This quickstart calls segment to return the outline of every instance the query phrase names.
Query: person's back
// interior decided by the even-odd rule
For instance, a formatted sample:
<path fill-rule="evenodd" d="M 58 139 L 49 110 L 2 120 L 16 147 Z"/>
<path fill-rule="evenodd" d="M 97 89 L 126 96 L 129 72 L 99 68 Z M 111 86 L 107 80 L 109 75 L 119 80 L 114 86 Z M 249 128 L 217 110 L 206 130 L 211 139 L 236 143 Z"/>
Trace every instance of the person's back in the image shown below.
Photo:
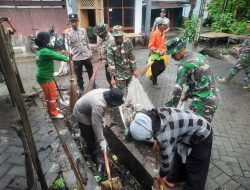
<path fill-rule="evenodd" d="M 92 111 L 92 109 L 94 109 L 99 106 L 104 108 L 105 106 L 106 108 L 107 104 L 104 98 L 103 93 L 104 91 L 108 91 L 108 89 L 95 89 L 82 96 L 76 103 L 74 109 L 74 111 L 78 112 L 78 113 L 90 115 Z"/>
<path fill-rule="evenodd" d="M 209 63 L 206 58 L 202 55 L 201 54 L 188 51 L 184 56 L 179 65 L 183 67 L 188 71 L 186 74 L 190 76 L 187 79 L 187 85 L 188 85 L 191 92 L 190 96 L 197 96 L 202 97 L 204 98 L 209 96 L 213 96 L 214 85 L 214 81 L 212 71 Z"/>
<path fill-rule="evenodd" d="M 167 139 L 167 137 L 171 137 L 168 141 L 172 140 L 171 144 L 185 143 L 191 146 L 199 143 L 209 135 L 211 130 L 210 124 L 202 117 L 198 115 L 191 111 L 182 111 L 178 109 L 173 108 L 169 108 L 163 107 L 164 108 L 159 108 L 156 110 L 159 115 L 161 115 L 161 125 L 159 129 L 156 133 L 156 137 L 159 142 L 161 142 Z M 167 135 L 171 133 L 173 135 Z"/>

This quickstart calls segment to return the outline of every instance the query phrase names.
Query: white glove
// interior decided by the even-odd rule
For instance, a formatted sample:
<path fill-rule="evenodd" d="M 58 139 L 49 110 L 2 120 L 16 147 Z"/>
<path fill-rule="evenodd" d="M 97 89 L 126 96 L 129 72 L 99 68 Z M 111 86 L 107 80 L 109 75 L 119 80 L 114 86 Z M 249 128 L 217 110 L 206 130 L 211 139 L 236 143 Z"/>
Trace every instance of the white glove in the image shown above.
<path fill-rule="evenodd" d="M 101 150 L 106 152 L 107 143 L 106 140 L 102 140 L 101 142 L 100 140 L 100 144 Z"/>

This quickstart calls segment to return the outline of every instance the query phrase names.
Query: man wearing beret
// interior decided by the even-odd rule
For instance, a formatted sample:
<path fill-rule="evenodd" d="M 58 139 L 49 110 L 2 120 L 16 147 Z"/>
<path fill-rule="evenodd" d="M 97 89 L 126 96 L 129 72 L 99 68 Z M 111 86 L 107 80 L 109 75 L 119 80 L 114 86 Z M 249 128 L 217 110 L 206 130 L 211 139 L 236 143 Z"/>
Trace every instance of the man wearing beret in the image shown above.
<path fill-rule="evenodd" d="M 219 93 L 215 86 L 212 70 L 209 63 L 206 58 L 202 55 L 198 53 L 193 52 L 186 49 L 186 39 L 179 37 L 170 40 L 167 44 L 167 49 L 166 54 L 171 55 L 173 59 L 180 62 L 178 67 L 176 83 L 173 92 L 172 97 L 166 104 L 167 107 L 177 107 L 179 101 L 185 101 L 189 98 L 193 99 L 189 108 L 199 115 L 211 122 L 216 109 L 218 105 L 218 99 Z M 183 86 L 185 83 L 188 87 L 188 88 L 184 96 L 182 96 Z"/>
<path fill-rule="evenodd" d="M 107 61 L 109 68 L 109 69 L 111 76 L 111 85 L 113 86 L 115 85 L 120 88 L 124 90 L 128 87 L 128 85 L 131 80 L 133 75 L 137 78 L 139 74 L 137 70 L 135 56 L 133 50 L 133 46 L 130 40 L 125 38 L 124 37 L 124 33 L 121 26 L 117 25 L 118 26 L 114 26 L 112 30 L 112 34 L 114 38 L 114 42 L 109 45 L 107 51 Z"/>
<path fill-rule="evenodd" d="M 69 47 L 72 53 L 73 58 L 72 56 L 74 70 L 77 77 L 77 83 L 80 91 L 80 95 L 84 90 L 84 85 L 82 73 L 83 73 L 83 65 L 84 65 L 87 71 L 89 80 L 92 77 L 93 73 L 93 67 L 91 61 L 92 56 L 92 52 L 89 43 L 86 30 L 85 29 L 78 26 L 79 22 L 77 14 L 70 14 L 69 16 L 69 20 L 71 24 L 71 28 L 68 31 L 66 35 L 66 39 L 68 42 L 70 47 Z"/>
<path fill-rule="evenodd" d="M 212 129 L 208 121 L 201 117 L 191 111 L 185 111 L 173 108 L 162 107 L 164 108 L 156 108 L 144 113 L 137 113 L 130 126 L 130 133 L 135 140 L 142 141 L 147 141 L 154 138 L 155 142 L 153 148 L 154 151 L 161 151 L 161 156 L 162 158 L 158 181 L 160 185 L 165 185 L 171 188 L 177 183 L 185 182 L 183 189 L 186 190 L 203 190 L 205 186 L 207 176 L 209 167 L 213 136 Z"/>
<path fill-rule="evenodd" d="M 114 42 L 114 38 L 111 34 L 111 33 L 107 31 L 107 25 L 105 24 L 98 24 L 95 28 L 95 35 L 98 36 L 99 39 L 98 46 L 100 48 L 99 53 L 99 61 L 103 61 L 102 62 L 105 66 L 105 70 L 106 78 L 109 84 L 111 84 L 111 78 L 110 74 L 108 70 L 107 55 L 107 49 L 109 45 L 110 44 Z M 111 85 L 110 86 L 111 88 Z"/>
<path fill-rule="evenodd" d="M 110 89 L 95 89 L 82 96 L 76 103 L 73 110 L 73 115 L 78 122 L 79 128 L 80 128 L 82 137 L 84 138 L 87 144 L 87 147 L 92 159 L 96 165 L 99 165 L 101 160 L 97 153 L 99 152 L 97 150 L 99 146 L 102 151 L 106 151 L 106 141 L 103 134 L 103 128 L 102 119 L 104 115 L 105 111 L 107 107 L 115 107 L 119 106 L 124 103 L 123 98 L 123 91 L 118 88 L 114 88 Z"/>

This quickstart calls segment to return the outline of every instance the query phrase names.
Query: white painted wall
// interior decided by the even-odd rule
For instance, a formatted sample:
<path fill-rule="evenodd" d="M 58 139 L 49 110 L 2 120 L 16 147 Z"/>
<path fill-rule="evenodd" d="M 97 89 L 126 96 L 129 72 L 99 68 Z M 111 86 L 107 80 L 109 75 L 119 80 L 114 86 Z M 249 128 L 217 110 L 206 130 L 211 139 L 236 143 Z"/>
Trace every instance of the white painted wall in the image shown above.
<path fill-rule="evenodd" d="M 137 33 L 141 33 L 142 21 L 142 1 L 144 0 L 135 0 L 135 15 L 134 28 L 134 32 Z"/>
<path fill-rule="evenodd" d="M 67 12 L 68 15 L 73 13 L 76 14 L 77 14 L 77 0 L 66 0 L 66 4 Z"/>
<path fill-rule="evenodd" d="M 199 14 L 200 7 L 201 1 L 202 0 L 197 0 L 196 6 L 193 12 L 193 16 L 198 16 Z M 190 9 L 190 5 L 187 7 L 183 8 L 183 17 L 188 17 Z M 205 8 L 203 19 L 207 18 L 208 14 L 208 12 Z M 211 0 L 207 0 L 207 4 L 209 1 Z"/>

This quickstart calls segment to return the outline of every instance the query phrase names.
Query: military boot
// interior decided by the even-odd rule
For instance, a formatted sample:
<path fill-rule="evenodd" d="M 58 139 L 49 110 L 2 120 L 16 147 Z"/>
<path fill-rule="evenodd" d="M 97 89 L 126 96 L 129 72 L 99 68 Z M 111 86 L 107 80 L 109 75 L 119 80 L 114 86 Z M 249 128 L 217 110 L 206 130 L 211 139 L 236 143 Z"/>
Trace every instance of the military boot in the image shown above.
<path fill-rule="evenodd" d="M 248 80 L 242 87 L 242 89 L 246 90 L 250 90 L 250 80 Z"/>
<path fill-rule="evenodd" d="M 229 82 L 235 75 L 236 74 L 230 73 L 229 74 L 227 77 L 227 78 L 221 77 L 217 77 L 215 78 L 219 81 L 217 82 L 224 84 Z"/>

